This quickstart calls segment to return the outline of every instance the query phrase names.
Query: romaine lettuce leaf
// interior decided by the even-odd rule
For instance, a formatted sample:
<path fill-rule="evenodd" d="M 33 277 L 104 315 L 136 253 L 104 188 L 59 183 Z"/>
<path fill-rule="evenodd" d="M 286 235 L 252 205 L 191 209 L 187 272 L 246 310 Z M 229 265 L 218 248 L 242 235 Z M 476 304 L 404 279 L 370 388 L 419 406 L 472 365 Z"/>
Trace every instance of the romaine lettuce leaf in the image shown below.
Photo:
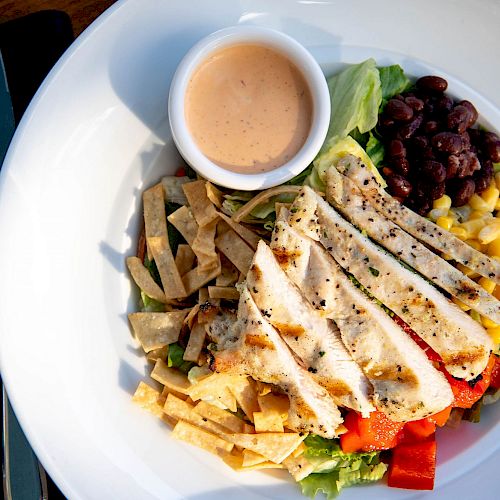
<path fill-rule="evenodd" d="M 303 494 L 312 498 L 316 496 L 318 492 L 323 492 L 328 499 L 335 498 L 343 488 L 359 484 L 377 481 L 382 478 L 388 467 L 379 461 L 379 452 L 343 453 L 337 440 L 330 440 L 314 435 L 309 435 L 304 442 L 307 448 L 304 455 L 315 467 L 315 471 L 300 482 Z"/>
<path fill-rule="evenodd" d="M 174 343 L 169 345 L 168 356 L 167 361 L 168 367 L 173 367 L 178 369 L 184 373 L 187 374 L 191 368 L 196 364 L 188 361 L 184 361 L 183 356 L 185 350 L 178 343 Z"/>
<path fill-rule="evenodd" d="M 361 135 L 375 127 L 378 119 L 378 112 L 382 99 L 380 76 L 374 59 L 369 59 L 359 64 L 352 65 L 327 80 L 331 99 L 331 115 L 330 124 L 323 150 L 327 150 L 333 137 L 343 138 L 356 128 Z"/>
<path fill-rule="evenodd" d="M 365 147 L 366 152 L 376 167 L 380 166 L 384 158 L 385 153 L 385 149 L 383 144 L 370 130 L 369 134 L 369 138 Z"/>
<path fill-rule="evenodd" d="M 141 290 L 141 299 L 143 304 L 142 311 L 145 312 L 164 312 L 165 310 L 165 306 L 164 304 L 153 299 L 148 296 Z"/>

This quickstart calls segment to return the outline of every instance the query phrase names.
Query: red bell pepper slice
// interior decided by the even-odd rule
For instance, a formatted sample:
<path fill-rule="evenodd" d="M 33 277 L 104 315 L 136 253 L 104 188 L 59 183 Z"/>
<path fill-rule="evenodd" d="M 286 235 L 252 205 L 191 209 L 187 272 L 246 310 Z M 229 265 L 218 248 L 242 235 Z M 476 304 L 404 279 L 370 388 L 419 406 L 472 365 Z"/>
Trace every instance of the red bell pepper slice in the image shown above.
<path fill-rule="evenodd" d="M 444 368 L 440 368 L 446 377 L 450 385 L 455 398 L 453 405 L 454 407 L 467 409 L 472 407 L 474 403 L 478 401 L 483 395 L 489 386 L 493 369 L 496 363 L 496 356 L 492 355 L 485 369 L 481 374 L 481 378 L 475 383 L 470 383 L 464 380 L 454 378 Z"/>
<path fill-rule="evenodd" d="M 179 167 L 176 172 L 175 175 L 177 177 L 182 177 L 186 176 L 186 169 L 183 167 Z"/>
<path fill-rule="evenodd" d="M 344 425 L 349 431 L 341 435 L 340 440 L 342 450 L 347 453 L 359 451 L 372 451 L 388 449 L 392 448 L 397 445 L 402 435 L 402 430 L 405 424 L 391 421 L 381 412 L 376 411 L 371 413 L 368 418 L 363 418 L 354 411 L 350 411 L 346 416 L 344 420 Z"/>
<path fill-rule="evenodd" d="M 451 405 L 441 411 L 426 418 L 430 421 L 433 422 L 438 426 L 441 427 L 445 425 L 448 420 L 451 413 L 452 407 Z"/>
<path fill-rule="evenodd" d="M 389 466 L 388 483 L 390 487 L 411 489 L 418 490 L 432 490 L 434 486 L 435 471 L 436 465 L 436 440 L 433 438 L 422 442 L 407 444 L 401 444 L 392 451 L 391 461 Z"/>
<path fill-rule="evenodd" d="M 495 363 L 491 374 L 490 383 L 490 387 L 494 388 L 495 389 L 499 389 L 500 387 L 500 357 L 496 356 L 494 356 L 495 360 Z"/>
<path fill-rule="evenodd" d="M 403 441 L 404 443 L 417 442 L 423 441 L 434 435 L 436 428 L 436 424 L 426 417 L 425 419 L 415 421 L 407 422 L 404 427 L 404 436 Z"/>

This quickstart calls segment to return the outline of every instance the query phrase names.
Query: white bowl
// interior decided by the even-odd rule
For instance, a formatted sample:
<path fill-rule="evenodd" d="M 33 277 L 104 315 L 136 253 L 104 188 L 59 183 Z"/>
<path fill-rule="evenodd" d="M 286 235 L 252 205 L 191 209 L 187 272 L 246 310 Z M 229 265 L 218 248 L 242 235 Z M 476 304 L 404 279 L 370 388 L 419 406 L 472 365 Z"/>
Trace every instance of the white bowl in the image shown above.
<path fill-rule="evenodd" d="M 179 151 L 186 161 L 203 177 L 217 184 L 234 189 L 245 190 L 265 189 L 286 182 L 306 168 L 312 161 L 320 149 L 327 134 L 330 117 L 330 99 L 326 79 L 319 65 L 309 51 L 297 41 L 284 33 L 268 28 L 253 26 L 235 26 L 220 30 L 202 39 L 191 48 L 179 65 L 172 80 L 168 101 L 169 119 L 173 138 Z M 272 48 L 289 58 L 302 73 L 310 89 L 313 102 L 313 113 L 309 135 L 305 143 L 293 158 L 280 167 L 268 172 L 256 174 L 245 174 L 233 172 L 219 166 L 207 158 L 198 147 L 189 130 L 185 115 L 185 93 L 193 72 L 211 53 L 222 48 L 242 43 L 259 44 Z"/>

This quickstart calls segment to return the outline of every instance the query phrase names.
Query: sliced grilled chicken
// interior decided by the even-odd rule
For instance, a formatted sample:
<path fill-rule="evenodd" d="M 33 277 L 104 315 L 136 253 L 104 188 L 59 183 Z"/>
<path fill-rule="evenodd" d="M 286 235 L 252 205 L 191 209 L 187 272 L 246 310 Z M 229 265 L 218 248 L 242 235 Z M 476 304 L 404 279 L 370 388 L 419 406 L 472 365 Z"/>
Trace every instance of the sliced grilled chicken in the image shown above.
<path fill-rule="evenodd" d="M 269 247 L 262 240 L 258 246 L 253 262 L 247 275 L 247 284 L 254 300 L 263 315 L 278 331 L 284 340 L 319 384 L 323 386 L 338 405 L 354 409 L 366 415 L 375 409 L 370 401 L 372 389 L 367 379 L 343 344 L 338 330 L 333 322 L 320 316 L 306 300 L 280 267 Z"/>
<path fill-rule="evenodd" d="M 405 268 L 391 255 L 376 245 L 344 219 L 338 212 L 308 187 L 304 188 L 291 207 L 290 225 L 300 227 L 304 218 L 313 219 L 316 215 L 318 226 L 314 229 L 308 224 L 309 234 L 316 238 L 345 270 L 353 275 L 369 292 L 400 317 L 425 341 L 440 355 L 449 373 L 456 377 L 471 380 L 478 376 L 485 368 L 493 346 L 490 338 L 482 327 L 420 276 Z"/>
<path fill-rule="evenodd" d="M 339 162 L 337 169 L 351 179 L 358 187 L 369 201 L 377 210 L 413 236 L 435 249 L 451 255 L 455 260 L 472 269 L 481 275 L 490 279 L 500 285 L 500 262 L 487 256 L 473 248 L 447 231 L 402 205 L 385 191 L 379 184 L 364 164 L 359 161 Z"/>
<path fill-rule="evenodd" d="M 403 422 L 420 419 L 443 410 L 453 402 L 453 395 L 444 375 L 436 370 L 425 354 L 397 324 L 377 305 L 353 284 L 334 260 L 318 243 L 294 230 L 285 221 L 277 220 L 273 234 L 271 248 L 277 256 L 281 266 L 314 307 L 321 310 L 330 318 L 334 320 L 339 328 L 344 343 L 373 386 L 375 406 L 392 420 Z"/>
<path fill-rule="evenodd" d="M 500 302 L 482 287 L 459 271 L 445 260 L 435 254 L 419 241 L 407 233 L 374 208 L 366 199 L 354 183 L 347 177 L 341 174 L 334 168 L 330 168 L 327 172 L 327 200 L 341 213 L 356 226 L 365 230 L 368 236 L 379 243 L 403 261 L 467 305 L 495 322 L 500 324 Z M 355 161 L 353 156 L 351 161 Z"/>
<path fill-rule="evenodd" d="M 237 322 L 232 317 L 229 324 L 223 319 L 216 317 L 209 327 L 209 335 L 217 344 L 217 349 L 214 353 L 215 360 L 213 364 L 216 371 L 250 376 L 255 380 L 276 385 L 288 395 L 290 402 L 287 427 L 295 431 L 311 432 L 327 438 L 336 437 L 336 429 L 343 421 L 337 406 L 324 388 L 319 385 L 307 371 L 296 363 L 290 350 L 278 333 L 262 315 L 253 300 L 246 286 L 241 289 Z"/>

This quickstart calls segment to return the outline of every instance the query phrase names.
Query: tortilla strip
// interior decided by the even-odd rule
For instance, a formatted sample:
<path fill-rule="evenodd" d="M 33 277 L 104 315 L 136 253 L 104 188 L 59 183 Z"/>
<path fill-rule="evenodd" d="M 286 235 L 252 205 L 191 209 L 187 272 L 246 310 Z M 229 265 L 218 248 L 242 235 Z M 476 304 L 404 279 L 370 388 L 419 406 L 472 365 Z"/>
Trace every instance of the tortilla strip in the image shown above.
<path fill-rule="evenodd" d="M 207 196 L 210 201 L 219 209 L 221 209 L 223 201 L 224 193 L 217 188 L 212 184 L 210 182 L 206 182 L 206 186 Z"/>
<path fill-rule="evenodd" d="M 265 412 L 253 412 L 255 428 L 256 432 L 260 433 L 265 432 L 284 432 L 283 421 L 279 412 L 275 410 L 269 410 Z"/>
<path fill-rule="evenodd" d="M 199 226 L 195 239 L 191 247 L 198 260 L 198 268 L 199 272 L 209 271 L 217 267 L 218 257 L 215 248 L 215 239 L 217 219 L 214 220 L 203 226 Z"/>
<path fill-rule="evenodd" d="M 308 461 L 305 457 L 302 456 L 294 457 L 293 454 L 289 456 L 282 462 L 292 476 L 297 482 L 303 479 L 313 472 L 315 467 L 312 463 Z"/>
<path fill-rule="evenodd" d="M 151 237 L 167 237 L 167 228 L 165 207 L 164 192 L 162 185 L 159 183 L 143 192 L 143 205 L 145 229 L 146 240 Z M 148 259 L 151 260 L 152 256 L 151 250 L 148 246 L 147 251 Z"/>
<path fill-rule="evenodd" d="M 127 258 L 126 263 L 132 277 L 137 286 L 148 296 L 156 301 L 164 303 L 167 301 L 164 293 L 151 276 L 149 272 L 138 257 L 132 256 Z"/>
<path fill-rule="evenodd" d="M 183 284 L 185 288 L 187 297 L 193 293 L 201 288 L 218 276 L 221 269 L 220 260 L 218 257 L 218 263 L 217 268 L 212 270 L 203 272 L 199 272 L 198 267 L 193 269 L 187 273 L 182 277 Z"/>
<path fill-rule="evenodd" d="M 165 362 L 161 359 L 158 359 L 151 373 L 151 378 L 152 378 L 167 387 L 182 394 L 188 394 L 191 384 L 185 375 L 175 369 L 169 368 Z"/>
<path fill-rule="evenodd" d="M 180 275 L 182 276 L 194 267 L 195 259 L 196 257 L 190 246 L 186 244 L 179 244 L 175 258 L 175 263 Z"/>
<path fill-rule="evenodd" d="M 302 442 L 306 436 L 305 432 L 302 436 L 297 433 L 273 433 L 249 434 L 229 434 L 224 437 L 237 446 L 248 449 L 265 457 L 272 462 L 279 464 L 295 450 Z"/>
<path fill-rule="evenodd" d="M 171 435 L 175 438 L 204 449 L 214 454 L 219 455 L 224 452 L 231 452 L 233 445 L 211 433 L 203 430 L 195 426 L 181 420 L 175 426 Z"/>
<path fill-rule="evenodd" d="M 191 309 L 186 317 L 185 316 L 184 322 L 191 330 L 192 326 L 192 325 L 198 313 L 200 308 L 199 304 L 195 304 L 195 306 Z"/>
<path fill-rule="evenodd" d="M 187 313 L 187 309 L 178 311 L 166 312 L 140 312 L 128 314 L 128 317 L 137 338 L 146 352 L 161 348 L 178 340 L 183 321 Z"/>
<path fill-rule="evenodd" d="M 183 206 L 167 217 L 168 221 L 178 230 L 189 245 L 192 245 L 196 237 L 198 230 L 198 225 L 195 219 L 191 210 L 187 206 Z"/>
<path fill-rule="evenodd" d="M 163 409 L 161 405 L 158 401 L 161 396 L 160 392 L 150 386 L 142 381 L 141 381 L 138 386 L 133 396 L 132 401 L 138 405 L 142 408 L 159 417 L 162 417 L 163 413 Z"/>
<path fill-rule="evenodd" d="M 225 255 L 221 254 L 221 271 L 220 275 L 216 279 L 216 286 L 231 286 L 235 284 L 238 279 L 239 272 L 232 262 L 228 259 Z"/>
<path fill-rule="evenodd" d="M 290 405 L 290 401 L 287 395 L 279 395 L 271 393 L 266 393 L 268 394 L 258 396 L 258 400 L 259 406 L 262 412 L 277 411 L 280 415 L 284 422 L 288 417 L 288 413 Z"/>
<path fill-rule="evenodd" d="M 231 411 L 236 412 L 237 410 L 237 404 L 234 395 L 230 392 L 229 388 L 237 377 L 230 375 L 215 373 L 206 377 L 190 387 L 188 394 L 195 402 L 201 399 L 208 400 L 207 398 L 211 398 L 210 400 L 216 401 L 220 403 Z"/>
<path fill-rule="evenodd" d="M 240 377 L 237 383 L 233 383 L 229 388 L 231 392 L 235 397 L 239 407 L 241 408 L 249 420 L 253 422 L 253 413 L 260 411 L 260 408 L 258 402 L 255 382 L 247 377 Z"/>
<path fill-rule="evenodd" d="M 183 357 L 184 361 L 190 361 L 197 362 L 201 352 L 205 338 L 206 334 L 204 325 L 199 323 L 195 323 L 191 330 L 188 343 L 185 350 Z"/>
<path fill-rule="evenodd" d="M 154 349 L 146 354 L 146 359 L 151 362 L 155 363 L 159 359 L 163 359 L 163 360 L 167 359 L 168 353 L 168 349 L 169 349 L 168 345 L 166 345 L 162 347 L 157 349 Z"/>
<path fill-rule="evenodd" d="M 238 291 L 235 287 L 229 286 L 208 286 L 208 290 L 210 298 L 215 299 L 238 300 L 240 295 Z"/>
<path fill-rule="evenodd" d="M 250 267 L 253 258 L 254 252 L 237 234 L 236 232 L 231 229 L 216 238 L 215 243 L 217 247 L 236 267 L 242 274 L 246 275 Z"/>
<path fill-rule="evenodd" d="M 199 401 L 193 409 L 193 411 L 197 413 L 202 417 L 206 418 L 218 424 L 227 430 L 225 432 L 241 433 L 245 433 L 245 422 L 241 419 L 225 410 L 204 401 Z"/>
<path fill-rule="evenodd" d="M 195 219 L 199 226 L 203 226 L 208 224 L 217 218 L 217 212 L 213 203 L 208 198 L 206 186 L 205 187 L 206 181 L 202 180 L 195 181 L 185 184 L 182 187 L 187 198 Z"/>
<path fill-rule="evenodd" d="M 241 224 L 236 222 L 225 214 L 220 212 L 219 215 L 224 222 L 225 222 L 255 251 L 260 240 L 260 236 L 251 230 Z"/>
<path fill-rule="evenodd" d="M 243 464 L 242 462 L 243 467 L 250 467 L 265 462 L 267 459 L 263 456 L 250 450 L 246 449 L 245 448 L 242 452 L 243 460 Z"/>
<path fill-rule="evenodd" d="M 221 455 L 222 460 L 235 471 L 240 472 L 256 470 L 267 469 L 282 469 L 283 465 L 272 462 L 266 460 L 262 462 L 251 465 L 245 466 L 243 464 L 244 460 L 244 456 L 240 454 L 225 453 Z M 243 450 L 243 454 L 247 450 Z"/>
<path fill-rule="evenodd" d="M 152 237 L 147 239 L 147 243 L 148 247 L 151 251 L 160 275 L 166 298 L 171 299 L 186 297 L 187 294 L 183 284 L 182 279 L 176 266 L 174 258 L 167 239 L 166 237 Z"/>

